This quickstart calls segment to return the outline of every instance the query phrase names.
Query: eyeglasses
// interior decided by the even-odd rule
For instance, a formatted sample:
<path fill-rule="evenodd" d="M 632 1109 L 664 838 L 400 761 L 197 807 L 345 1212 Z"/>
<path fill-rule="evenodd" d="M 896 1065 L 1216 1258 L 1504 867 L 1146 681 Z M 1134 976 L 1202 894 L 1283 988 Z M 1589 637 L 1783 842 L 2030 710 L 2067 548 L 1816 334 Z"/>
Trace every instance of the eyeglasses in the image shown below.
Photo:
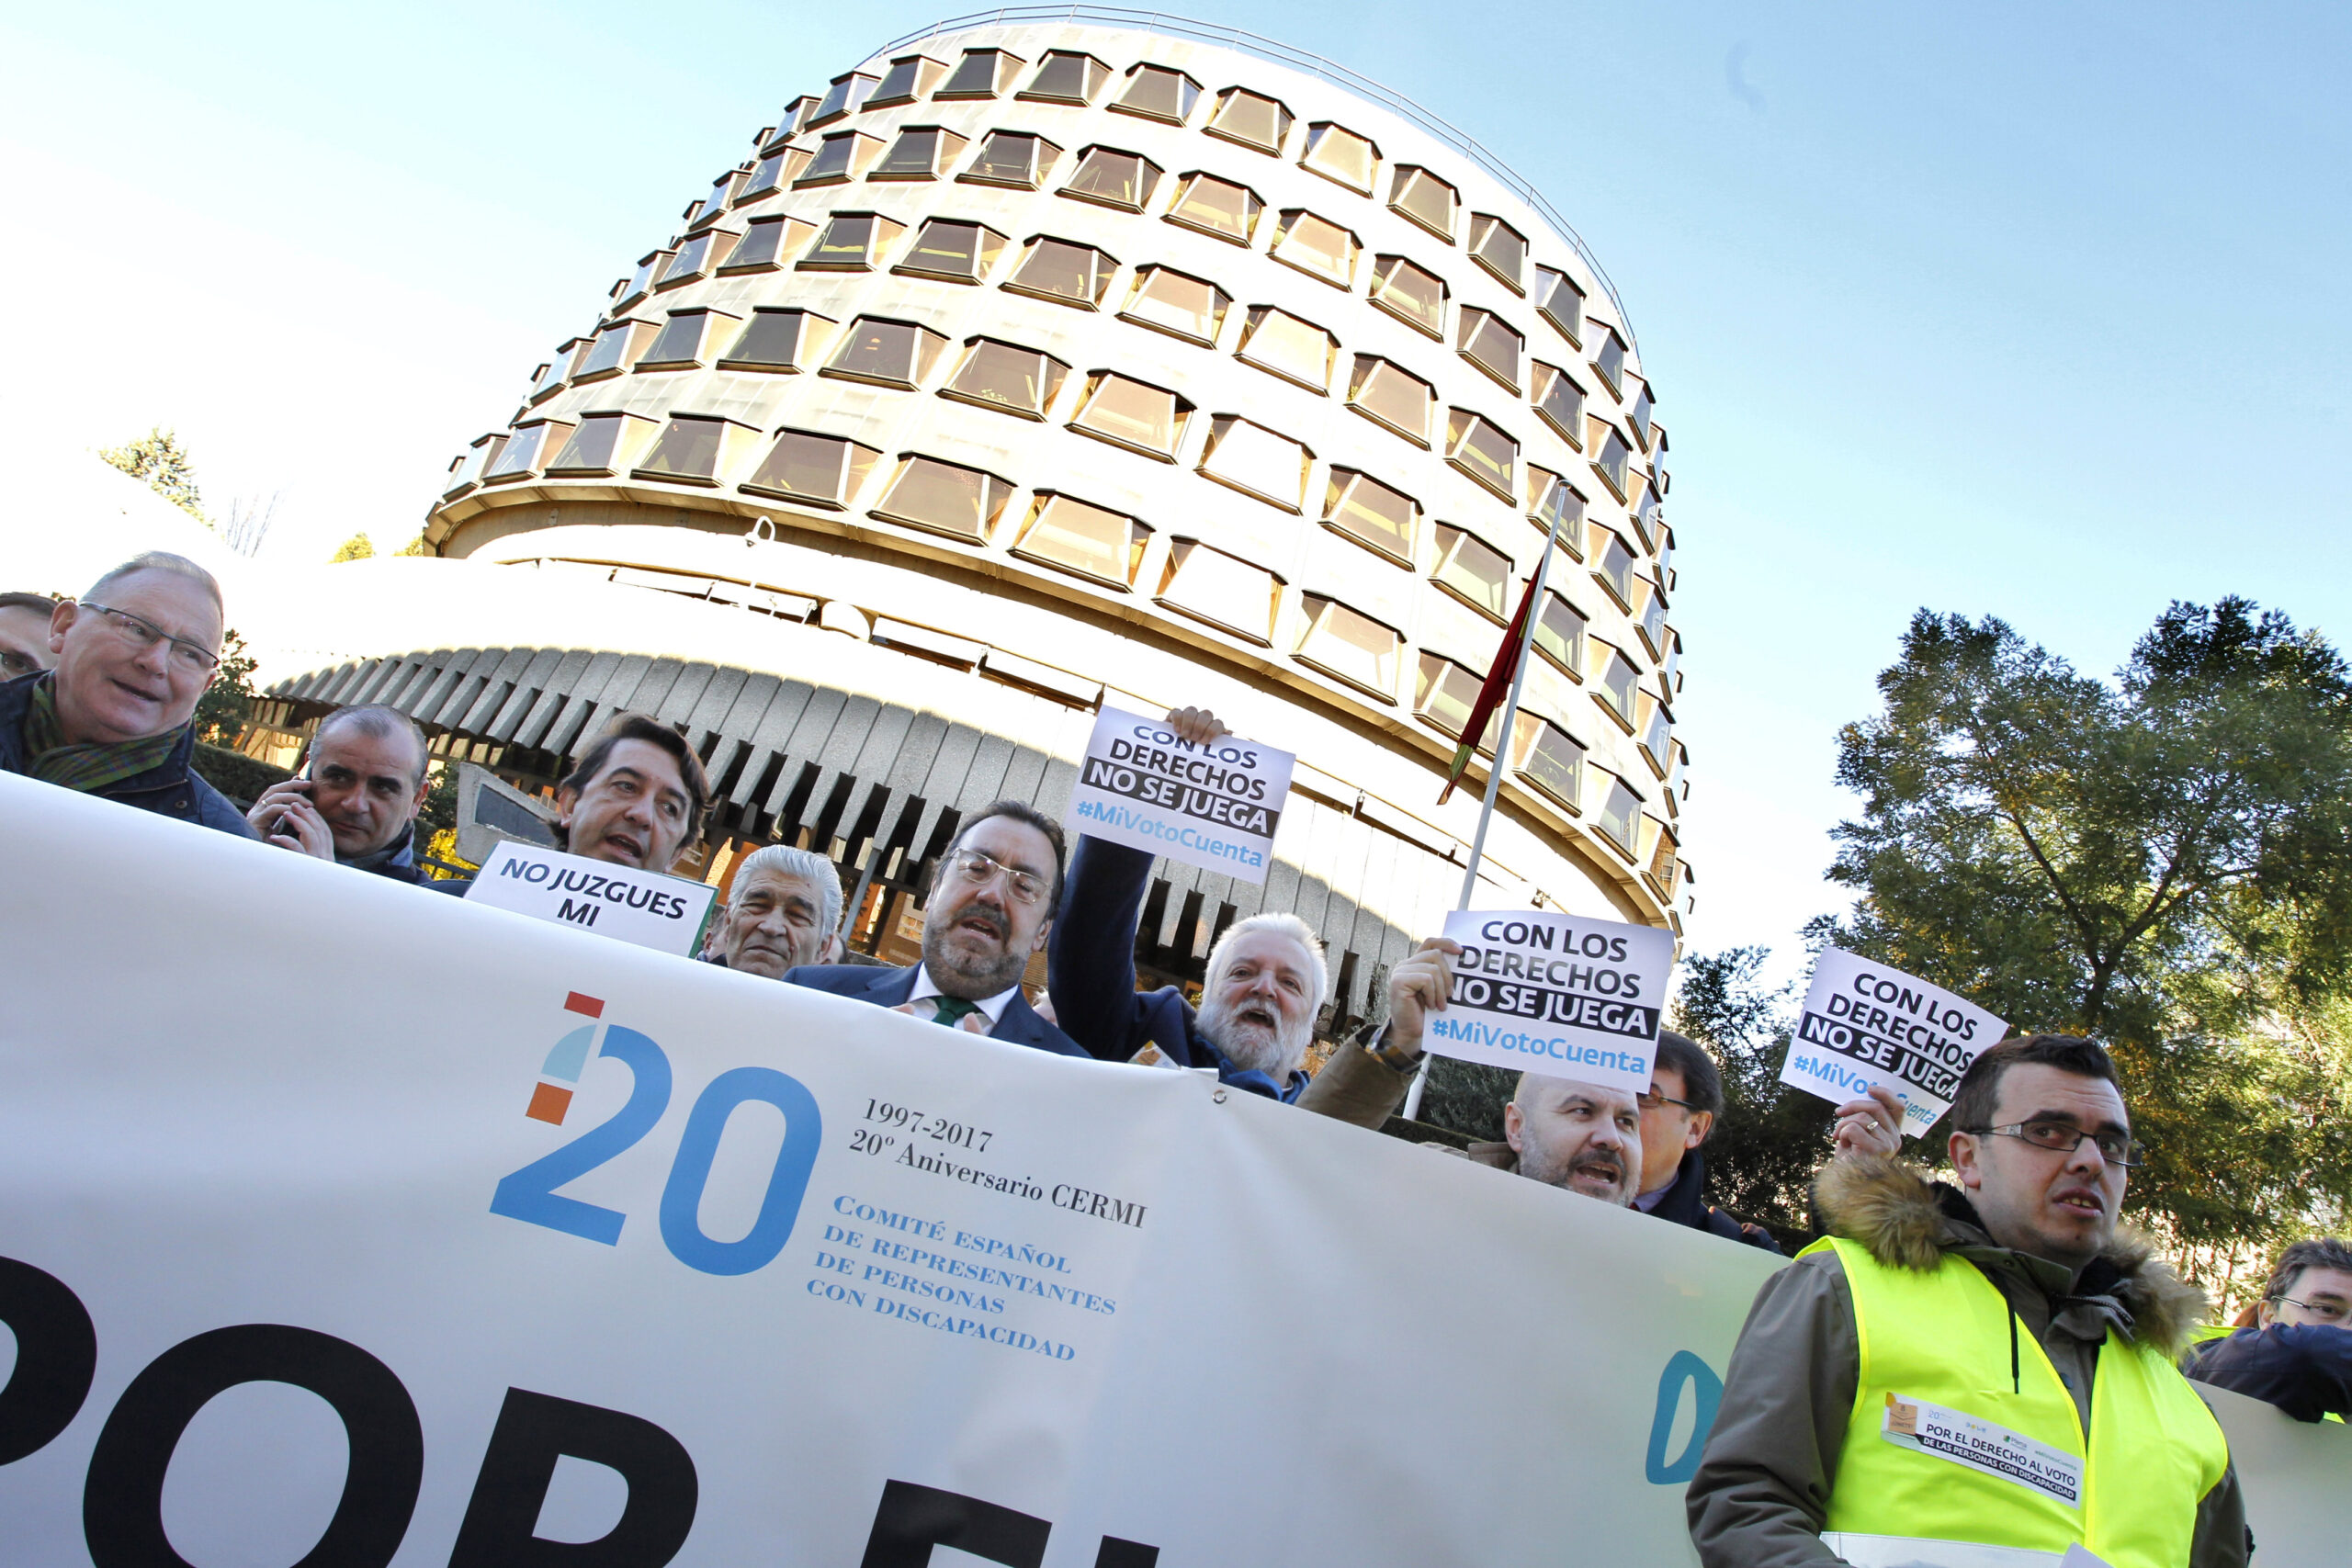
<path fill-rule="evenodd" d="M 968 884 L 983 886 L 1001 872 L 1014 900 L 1023 905 L 1035 905 L 1043 899 L 1047 890 L 1047 883 L 1034 874 L 1010 866 L 976 849 L 961 849 L 953 852 L 952 863 Z"/>
<path fill-rule="evenodd" d="M 1645 1091 L 1635 1094 L 1636 1102 L 1642 1110 L 1650 1111 L 1669 1105 L 1679 1107 L 1695 1114 L 1702 1109 L 1690 1101 L 1672 1098 L 1654 1091 Z"/>
<path fill-rule="evenodd" d="M 2333 1324 L 2344 1321 L 2347 1315 L 2352 1315 L 2352 1308 L 2338 1301 L 2314 1302 L 2301 1301 L 2281 1295 L 2273 1300 L 2301 1308 L 2324 1324 Z"/>
<path fill-rule="evenodd" d="M 171 659 L 175 668 L 189 673 L 209 677 L 219 664 L 218 656 L 191 641 L 177 637 L 137 615 L 93 602 L 82 601 L 81 608 L 99 612 L 123 640 L 143 652 L 160 642 L 171 643 Z"/>
<path fill-rule="evenodd" d="M 2128 1168 L 2138 1168 L 2146 1162 L 2146 1146 L 2123 1133 L 2109 1130 L 2090 1132 L 2064 1122 L 2032 1121 L 1998 1127 L 1980 1127 L 1962 1131 L 2017 1138 L 2041 1149 L 2071 1155 L 2086 1138 L 2093 1142 L 2106 1164 Z"/>

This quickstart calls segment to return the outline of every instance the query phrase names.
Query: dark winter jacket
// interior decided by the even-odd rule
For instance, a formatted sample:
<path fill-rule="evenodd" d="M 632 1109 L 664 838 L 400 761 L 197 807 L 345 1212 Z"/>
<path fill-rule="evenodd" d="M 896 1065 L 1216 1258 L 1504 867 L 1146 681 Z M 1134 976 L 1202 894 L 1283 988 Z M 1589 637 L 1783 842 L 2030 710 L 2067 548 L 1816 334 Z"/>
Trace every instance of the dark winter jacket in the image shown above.
<path fill-rule="evenodd" d="M 2271 1403 L 2300 1421 L 2316 1422 L 2330 1415 L 2352 1420 L 2352 1328 L 2323 1325 L 2275 1325 L 2268 1328 L 2246 1327 L 2199 1347 L 2182 1368 L 2188 1378 Z"/>
<path fill-rule="evenodd" d="M 249 839 L 255 837 L 239 808 L 193 771 L 194 727 L 184 726 L 169 756 L 159 765 L 93 793 L 131 807 Z M 40 678 L 37 673 L 0 684 L 0 771 L 24 775 L 30 766 L 23 732 L 34 686 Z"/>
<path fill-rule="evenodd" d="M 1288 1082 L 1278 1086 L 1267 1073 L 1234 1065 L 1198 1030 L 1196 1011 L 1173 985 L 1145 993 L 1136 990 L 1134 947 L 1154 856 L 1147 852 L 1081 836 L 1070 859 L 1060 907 L 1049 937 L 1046 988 L 1062 1031 L 1099 1059 L 1126 1063 L 1150 1045 L 1181 1068 L 1215 1068 L 1225 1084 L 1287 1102 L 1295 1101 L 1310 1081 L 1306 1074 L 1294 1070 Z"/>
<path fill-rule="evenodd" d="M 1705 1166 L 1700 1149 L 1686 1151 L 1674 1179 L 1657 1204 L 1646 1211 L 1650 1215 L 1781 1255 L 1781 1249 L 1767 1230 L 1704 1201 Z"/>

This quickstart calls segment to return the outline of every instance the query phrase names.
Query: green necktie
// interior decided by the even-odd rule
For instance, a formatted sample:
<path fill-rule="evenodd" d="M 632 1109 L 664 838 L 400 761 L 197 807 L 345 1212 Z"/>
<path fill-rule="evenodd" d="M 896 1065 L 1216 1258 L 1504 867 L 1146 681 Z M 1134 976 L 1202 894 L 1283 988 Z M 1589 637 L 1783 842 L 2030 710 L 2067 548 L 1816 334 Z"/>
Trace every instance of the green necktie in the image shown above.
<path fill-rule="evenodd" d="M 932 998 L 934 1008 L 933 1021 L 950 1028 L 956 1027 L 963 1017 L 980 1010 L 978 1003 L 967 999 L 937 994 Z"/>

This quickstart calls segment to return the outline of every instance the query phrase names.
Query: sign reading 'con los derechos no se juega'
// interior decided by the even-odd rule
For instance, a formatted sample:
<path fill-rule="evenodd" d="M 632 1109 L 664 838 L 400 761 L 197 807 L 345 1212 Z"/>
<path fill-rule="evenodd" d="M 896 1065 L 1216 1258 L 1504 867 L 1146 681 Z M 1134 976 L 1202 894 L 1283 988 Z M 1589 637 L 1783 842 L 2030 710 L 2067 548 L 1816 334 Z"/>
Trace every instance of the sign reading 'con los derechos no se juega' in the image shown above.
<path fill-rule="evenodd" d="M 1088 836 L 1147 851 L 1254 884 L 1265 883 L 1273 840 L 1290 786 L 1295 754 L 1229 735 L 1204 745 L 1182 740 L 1162 721 L 1104 705 L 1092 730 L 1072 797 L 1071 823 Z"/>
<path fill-rule="evenodd" d="M 1430 1021 L 1424 1044 L 1436 1054 L 1547 1076 L 1581 1080 L 1637 1093 L 1648 1091 L 1676 939 L 1665 930 L 1541 911 L 1458 911 L 1448 915 L 1443 934 L 1463 946 L 1452 964 L 1453 978 L 1449 1002 Z"/>
<path fill-rule="evenodd" d="M 1836 1102 L 1857 1098 L 1874 1087 L 1891 1088 L 1904 1103 L 1903 1129 L 1906 1135 L 1921 1135 L 1948 1110 L 1962 1075 L 1977 1056 L 2007 1032 L 2005 1021 L 1967 1000 L 1905 973 L 1834 948 L 1821 952 L 1780 1077 L 1781 1081 Z"/>

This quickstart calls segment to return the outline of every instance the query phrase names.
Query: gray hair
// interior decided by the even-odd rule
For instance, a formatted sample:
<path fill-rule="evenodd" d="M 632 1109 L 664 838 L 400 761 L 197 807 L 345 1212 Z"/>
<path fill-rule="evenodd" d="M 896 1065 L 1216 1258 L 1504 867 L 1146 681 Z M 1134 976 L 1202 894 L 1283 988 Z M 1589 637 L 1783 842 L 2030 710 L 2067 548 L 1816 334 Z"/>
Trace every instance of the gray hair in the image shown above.
<path fill-rule="evenodd" d="M 385 704 L 369 704 L 338 708 L 319 720 L 311 739 L 312 750 L 333 729 L 348 726 L 375 739 L 381 740 L 405 734 L 414 741 L 417 761 L 412 783 L 422 783 L 430 763 L 430 743 L 422 727 L 407 713 Z"/>
<path fill-rule="evenodd" d="M 781 844 L 771 844 L 754 851 L 735 867 L 730 886 L 729 908 L 733 908 L 738 890 L 743 888 L 746 873 L 771 872 L 808 883 L 816 889 L 821 908 L 823 935 L 830 937 L 839 931 L 844 897 L 838 871 L 830 860 L 814 851 Z"/>
<path fill-rule="evenodd" d="M 226 620 L 225 604 L 220 584 L 209 571 L 190 559 L 178 555 L 161 551 L 145 551 L 106 571 L 82 596 L 86 600 L 97 600 L 120 581 L 141 571 L 159 571 L 183 578 L 197 583 L 208 595 Z"/>
<path fill-rule="evenodd" d="M 1293 912 L 1260 912 L 1233 923 L 1218 937 L 1208 954 L 1204 973 L 1204 989 L 1213 990 L 1229 957 L 1232 942 L 1243 934 L 1255 931 L 1272 931 L 1298 942 L 1308 953 L 1313 979 L 1313 1007 L 1319 1010 L 1328 996 L 1328 969 L 1323 943 L 1312 927 Z"/>

